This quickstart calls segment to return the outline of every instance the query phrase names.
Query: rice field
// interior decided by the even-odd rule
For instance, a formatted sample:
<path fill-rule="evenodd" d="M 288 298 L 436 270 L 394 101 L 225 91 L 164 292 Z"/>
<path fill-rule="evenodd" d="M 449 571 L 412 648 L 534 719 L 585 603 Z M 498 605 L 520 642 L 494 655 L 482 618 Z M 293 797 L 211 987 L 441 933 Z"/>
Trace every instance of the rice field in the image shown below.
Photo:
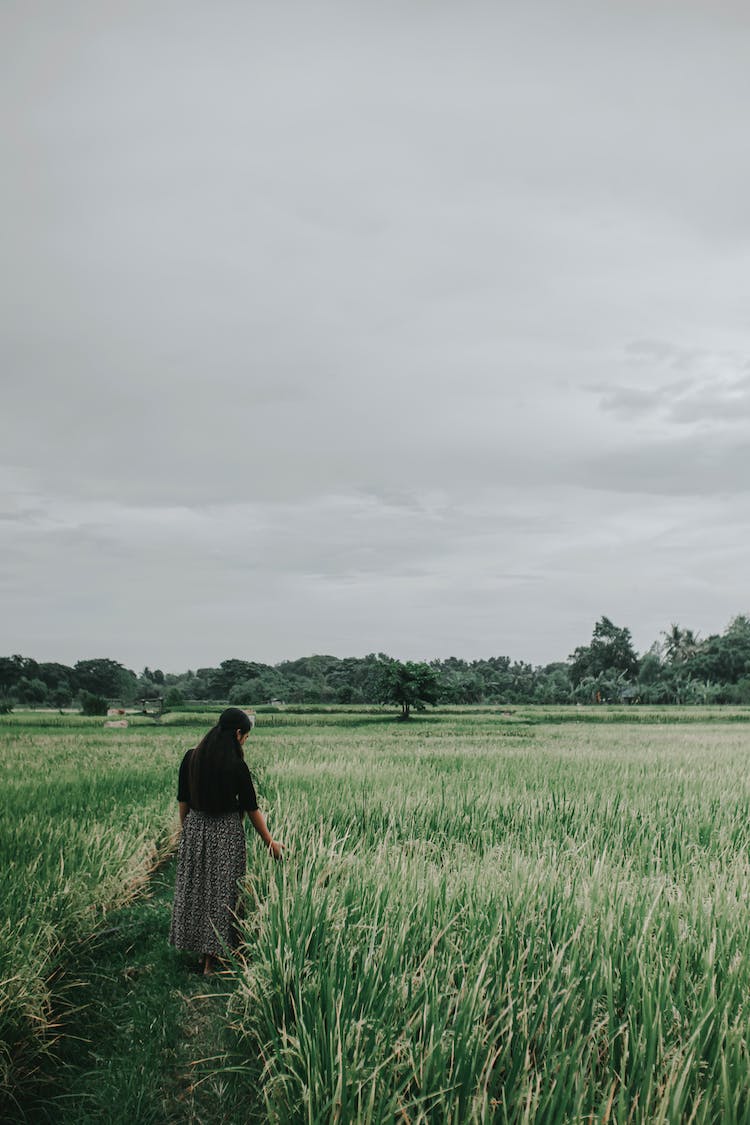
<path fill-rule="evenodd" d="M 745 1122 L 750 1120 L 750 905 L 750 731 L 743 713 L 675 712 L 675 721 L 622 721 L 602 708 L 599 717 L 527 710 L 507 716 L 479 711 L 440 713 L 402 725 L 381 714 L 262 715 L 247 750 L 262 806 L 288 853 L 284 864 L 272 865 L 260 847 L 251 844 L 241 946 L 227 1015 L 238 1045 L 231 1078 L 257 1088 L 259 1065 L 266 1117 L 271 1122 Z M 0 1003 L 0 1037 L 9 1045 L 27 1022 L 43 1018 L 45 978 L 69 935 L 96 924 L 108 902 L 132 892 L 156 855 L 168 848 L 175 821 L 174 776 L 181 753 L 212 720 L 209 715 L 104 734 L 96 721 L 50 720 L 48 728 L 4 718 L 0 723 L 5 805 L 0 826 L 3 994 Z"/>

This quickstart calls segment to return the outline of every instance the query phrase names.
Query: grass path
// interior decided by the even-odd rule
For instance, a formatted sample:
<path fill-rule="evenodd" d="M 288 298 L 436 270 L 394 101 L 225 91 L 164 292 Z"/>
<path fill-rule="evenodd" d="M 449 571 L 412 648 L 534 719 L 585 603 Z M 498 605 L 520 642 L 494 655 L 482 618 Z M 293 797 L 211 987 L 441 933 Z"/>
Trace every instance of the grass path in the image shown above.
<path fill-rule="evenodd" d="M 68 966 L 54 983 L 53 1005 L 58 1025 L 57 1034 L 23 1099 L 9 1120 L 36 1125 L 49 1122 L 58 1125 L 125 1125 L 173 1122 L 220 1125 L 262 1120 L 260 1109 L 247 1101 L 247 1078 L 243 1090 L 230 1078 L 212 1075 L 219 1059 L 231 1061 L 232 1040 L 225 1026 L 226 1005 L 232 981 L 219 975 L 206 979 L 188 970 L 189 961 L 166 944 L 174 881 L 174 859 L 156 870 L 140 898 L 108 916 L 106 926 L 100 933 L 70 950 Z"/>

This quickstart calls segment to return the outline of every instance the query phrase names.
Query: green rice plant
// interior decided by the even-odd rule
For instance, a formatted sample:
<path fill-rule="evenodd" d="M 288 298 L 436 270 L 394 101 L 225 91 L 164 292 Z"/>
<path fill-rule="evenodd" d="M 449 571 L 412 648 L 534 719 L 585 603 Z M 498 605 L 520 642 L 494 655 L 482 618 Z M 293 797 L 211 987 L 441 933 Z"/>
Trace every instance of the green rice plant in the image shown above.
<path fill-rule="evenodd" d="M 748 902 L 750 898 L 750 780 L 743 720 L 666 723 L 655 710 L 650 721 L 566 721 L 558 710 L 522 709 L 509 716 L 457 708 L 404 724 L 370 713 L 261 715 L 246 753 L 272 830 L 288 847 L 280 866 L 251 844 L 241 944 L 228 1016 L 238 1044 L 231 1063 L 237 1082 L 260 1088 L 270 1122 L 732 1122 L 750 1121 Z M 175 779 L 180 756 L 216 716 L 207 712 L 105 733 L 98 721 L 48 715 L 41 724 L 1 717 L 0 918 L 0 1031 L 7 1067 L 15 1044 L 47 1018 L 48 979 L 70 939 L 94 931 L 113 904 L 128 898 L 171 844 L 175 820 Z"/>
<path fill-rule="evenodd" d="M 249 876 L 244 934 L 231 1017 L 255 1083 L 260 1058 L 267 1116 L 274 1122 L 380 1121 L 389 1120 L 470 1122 L 649 1121 L 741 1122 L 750 1119 L 750 1062 L 747 1045 L 750 956 L 746 941 L 750 862 L 750 795 L 744 738 L 738 727 L 547 727 L 508 731 L 459 715 L 429 728 L 336 731 L 311 725 L 306 736 L 275 734 L 264 777 L 275 820 L 287 825 L 287 859 L 277 870 L 255 864 Z"/>

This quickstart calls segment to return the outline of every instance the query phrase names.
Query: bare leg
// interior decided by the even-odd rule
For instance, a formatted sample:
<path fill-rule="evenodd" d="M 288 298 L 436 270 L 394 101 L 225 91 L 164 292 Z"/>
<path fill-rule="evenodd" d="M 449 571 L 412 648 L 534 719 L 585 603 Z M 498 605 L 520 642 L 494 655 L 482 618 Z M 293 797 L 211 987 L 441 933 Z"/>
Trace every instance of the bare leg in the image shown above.
<path fill-rule="evenodd" d="M 215 970 L 217 961 L 216 957 L 210 954 L 205 954 L 203 973 L 205 975 L 211 975 Z"/>

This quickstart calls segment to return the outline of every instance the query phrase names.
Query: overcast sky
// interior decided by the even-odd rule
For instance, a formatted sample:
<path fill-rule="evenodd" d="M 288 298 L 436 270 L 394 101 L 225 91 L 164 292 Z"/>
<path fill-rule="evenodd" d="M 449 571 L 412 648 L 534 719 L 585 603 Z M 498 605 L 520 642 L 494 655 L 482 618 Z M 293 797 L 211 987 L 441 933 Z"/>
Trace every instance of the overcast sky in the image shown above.
<path fill-rule="evenodd" d="M 750 608 L 750 149 L 750 7 L 711 2 L 348 0 L 341 2 L 4 0 L 0 8 L 1 284 L 0 651 L 71 663 L 97 655 L 178 672 L 234 656 L 274 663 L 319 651 L 341 656 L 383 651 L 401 658 L 509 656 L 538 664 L 566 658 L 603 613 L 629 628 L 642 652 L 674 621 L 707 635 Z"/>

